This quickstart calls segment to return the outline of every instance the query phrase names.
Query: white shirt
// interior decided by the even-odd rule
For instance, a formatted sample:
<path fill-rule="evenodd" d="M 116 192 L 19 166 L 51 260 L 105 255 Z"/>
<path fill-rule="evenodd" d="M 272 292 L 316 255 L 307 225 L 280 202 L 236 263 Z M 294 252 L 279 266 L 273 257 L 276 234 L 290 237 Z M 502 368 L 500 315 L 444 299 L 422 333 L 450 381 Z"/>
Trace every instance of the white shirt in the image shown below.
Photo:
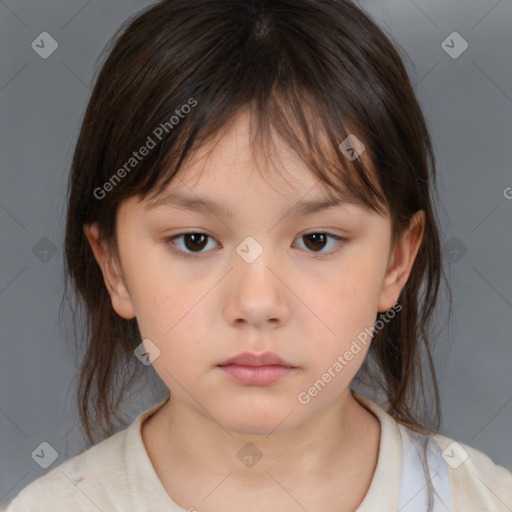
<path fill-rule="evenodd" d="M 427 462 L 436 494 L 432 512 L 512 512 L 512 471 L 495 464 L 484 453 L 440 435 L 426 436 L 417 433 L 399 424 L 377 404 L 353 391 L 355 398 L 374 413 L 380 421 L 381 432 L 377 465 L 368 492 L 356 512 L 426 512 L 428 484 L 422 465 L 423 455 L 422 441 L 428 436 Z M 157 411 L 167 399 L 139 415 L 129 427 L 64 462 L 24 488 L 8 507 L 7 512 L 111 511 L 136 512 L 181 512 L 194 509 L 201 510 L 200 497 L 197 504 L 191 503 L 187 510 L 178 506 L 166 492 L 153 467 L 142 440 L 141 429 L 142 422 Z"/>

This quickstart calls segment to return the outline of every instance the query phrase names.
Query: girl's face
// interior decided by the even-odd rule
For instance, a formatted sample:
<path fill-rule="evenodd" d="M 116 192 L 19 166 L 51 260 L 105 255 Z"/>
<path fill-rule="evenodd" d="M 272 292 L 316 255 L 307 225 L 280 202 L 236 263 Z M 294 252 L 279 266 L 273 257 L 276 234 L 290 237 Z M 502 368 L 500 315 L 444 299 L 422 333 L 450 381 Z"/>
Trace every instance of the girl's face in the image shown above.
<path fill-rule="evenodd" d="M 347 203 L 316 210 L 305 208 L 306 203 L 329 199 L 323 188 L 292 152 L 276 140 L 280 161 L 287 172 L 287 180 L 275 162 L 261 174 L 250 156 L 248 118 L 241 114 L 214 147 L 208 159 L 197 158 L 181 171 L 165 192 L 155 200 L 130 198 L 121 204 L 117 218 L 119 265 L 95 240 L 95 228 L 86 232 L 104 273 L 114 308 L 124 319 L 136 317 L 143 339 L 148 339 L 160 352 L 152 365 L 171 391 L 171 402 L 220 423 L 224 428 L 248 435 L 276 433 L 304 423 L 344 397 L 369 348 L 369 329 L 375 324 L 377 313 L 393 307 L 407 278 L 422 235 L 422 218 L 412 224 L 393 256 L 391 252 L 391 219 Z M 254 355 L 273 353 L 284 365 L 270 368 L 266 360 L 224 366 L 227 361 L 245 352 Z M 247 363 L 261 366 L 247 369 Z"/>

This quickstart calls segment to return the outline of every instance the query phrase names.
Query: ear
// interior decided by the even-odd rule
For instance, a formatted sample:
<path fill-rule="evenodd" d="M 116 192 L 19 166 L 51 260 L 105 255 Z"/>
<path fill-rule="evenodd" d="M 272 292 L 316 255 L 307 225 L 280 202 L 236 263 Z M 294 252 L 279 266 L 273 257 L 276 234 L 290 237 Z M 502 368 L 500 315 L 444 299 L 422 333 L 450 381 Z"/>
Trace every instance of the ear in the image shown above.
<path fill-rule="evenodd" d="M 111 298 L 112 305 L 114 309 L 122 318 L 129 319 L 134 318 L 135 314 L 132 302 L 121 271 L 120 265 L 116 256 L 108 246 L 106 242 L 101 240 L 99 227 L 97 223 L 93 223 L 84 225 L 84 232 L 88 240 L 97 262 L 101 270 L 107 290 Z"/>
<path fill-rule="evenodd" d="M 409 226 L 402 236 L 392 252 L 389 264 L 382 286 L 378 307 L 378 312 L 384 312 L 389 309 L 396 303 L 401 292 L 406 283 L 409 276 L 423 237 L 425 225 L 425 217 L 424 213 L 421 209 L 412 216 Z"/>

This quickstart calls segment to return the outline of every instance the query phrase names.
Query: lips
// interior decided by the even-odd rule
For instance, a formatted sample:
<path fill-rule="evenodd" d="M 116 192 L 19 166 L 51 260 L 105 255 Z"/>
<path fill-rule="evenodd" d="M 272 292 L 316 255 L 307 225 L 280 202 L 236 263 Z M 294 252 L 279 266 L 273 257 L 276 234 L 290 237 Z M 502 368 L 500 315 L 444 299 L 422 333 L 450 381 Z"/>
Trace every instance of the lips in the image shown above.
<path fill-rule="evenodd" d="M 272 353 L 256 354 L 246 352 L 233 357 L 218 365 L 223 374 L 240 384 L 248 386 L 268 386 L 277 382 L 295 371 L 296 367 L 278 357 L 277 355 Z"/>
<path fill-rule="evenodd" d="M 278 366 L 294 368 L 294 366 L 278 357 L 276 354 L 268 352 L 258 355 L 246 352 L 233 357 L 218 365 L 219 366 L 235 365 L 252 366 Z"/>

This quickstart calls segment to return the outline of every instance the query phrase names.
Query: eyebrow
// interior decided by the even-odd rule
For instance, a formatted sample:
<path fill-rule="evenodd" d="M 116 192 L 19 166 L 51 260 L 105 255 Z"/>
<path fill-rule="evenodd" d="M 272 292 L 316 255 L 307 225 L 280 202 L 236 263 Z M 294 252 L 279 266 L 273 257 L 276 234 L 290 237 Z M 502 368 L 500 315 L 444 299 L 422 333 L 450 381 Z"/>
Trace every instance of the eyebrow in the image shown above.
<path fill-rule="evenodd" d="M 225 204 L 216 201 L 206 197 L 191 196 L 174 193 L 169 193 L 146 205 L 145 210 L 148 211 L 165 206 L 168 207 L 180 208 L 196 212 L 202 212 L 206 213 L 211 212 L 221 214 L 225 217 L 233 217 L 234 213 L 227 208 Z M 317 199 L 311 200 L 299 200 L 296 204 L 291 207 L 286 215 L 298 216 L 311 214 L 323 210 L 336 207 L 348 203 L 355 203 L 353 196 L 347 193 L 346 197 Z"/>

